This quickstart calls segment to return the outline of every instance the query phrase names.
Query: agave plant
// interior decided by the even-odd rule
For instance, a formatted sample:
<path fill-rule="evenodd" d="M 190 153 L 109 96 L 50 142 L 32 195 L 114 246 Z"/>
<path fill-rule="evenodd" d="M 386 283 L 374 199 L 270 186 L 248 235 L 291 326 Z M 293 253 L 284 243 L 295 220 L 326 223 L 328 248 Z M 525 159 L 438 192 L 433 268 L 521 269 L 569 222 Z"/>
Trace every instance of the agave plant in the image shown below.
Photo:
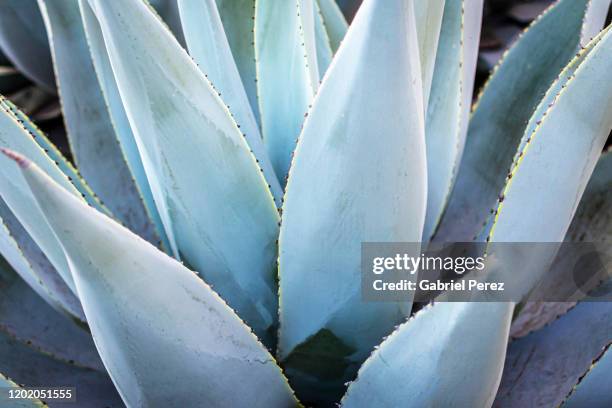
<path fill-rule="evenodd" d="M 522 406 L 611 406 L 612 312 L 608 303 L 582 303 L 543 329 L 511 343 L 505 364 L 512 318 L 530 309 L 514 303 L 443 302 L 435 300 L 419 310 L 412 302 L 364 302 L 361 297 L 360 247 L 367 242 L 454 242 L 559 242 L 572 239 L 608 244 L 612 230 L 612 153 L 602 154 L 612 123 L 612 31 L 603 28 L 609 0 L 559 0 L 536 19 L 499 61 L 471 111 L 483 0 L 364 0 L 349 27 L 335 0 L 172 0 L 147 3 L 142 0 L 6 0 L 0 8 L 0 20 L 16 28 L 0 30 L 2 50 L 25 75 L 59 94 L 76 170 L 29 118 L 5 97 L 0 100 L 0 215 L 1 219 L 0 386 L 76 386 L 78 406 L 182 407 L 376 406 Z M 552 257 L 508 277 L 526 299 L 537 281 L 551 272 Z M 56 80 L 50 80 L 42 62 L 49 50 L 31 42 L 37 19 L 20 17 L 42 13 Z M 526 332 L 544 325 L 528 316 Z M 19 401 L 36 407 L 40 400 Z M 609 282 L 595 290 L 609 290 Z"/>

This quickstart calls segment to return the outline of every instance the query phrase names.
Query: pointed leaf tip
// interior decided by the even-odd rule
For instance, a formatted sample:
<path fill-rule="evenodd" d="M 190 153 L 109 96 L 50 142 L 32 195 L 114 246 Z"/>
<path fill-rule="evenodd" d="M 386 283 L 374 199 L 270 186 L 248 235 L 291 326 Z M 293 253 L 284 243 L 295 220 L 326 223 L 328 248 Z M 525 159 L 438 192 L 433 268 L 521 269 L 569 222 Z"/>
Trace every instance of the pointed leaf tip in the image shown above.
<path fill-rule="evenodd" d="M 28 167 L 31 163 L 26 157 L 22 155 L 7 148 L 0 148 L 0 151 L 8 157 L 13 160 L 18 164 L 20 168 L 24 169 Z"/>
<path fill-rule="evenodd" d="M 271 355 L 244 323 L 211 288 L 178 261 L 168 256 L 125 228 L 70 194 L 41 171 L 35 164 L 21 171 L 49 224 L 61 242 L 70 266 L 96 346 L 108 372 L 127 406 L 191 406 L 196 399 L 203 406 L 295 406 L 297 402 L 282 372 Z M 239 384 L 240 393 L 234 392 Z"/>

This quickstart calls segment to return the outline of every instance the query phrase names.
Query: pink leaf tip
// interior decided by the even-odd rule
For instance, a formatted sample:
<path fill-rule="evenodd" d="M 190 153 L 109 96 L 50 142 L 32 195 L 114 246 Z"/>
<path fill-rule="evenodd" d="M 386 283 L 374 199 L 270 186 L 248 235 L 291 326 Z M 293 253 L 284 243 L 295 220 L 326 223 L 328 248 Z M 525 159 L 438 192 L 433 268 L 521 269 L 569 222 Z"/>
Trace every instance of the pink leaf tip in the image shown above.
<path fill-rule="evenodd" d="M 31 163 L 27 158 L 20 154 L 9 149 L 5 148 L 0 148 L 0 151 L 8 157 L 13 160 L 23 169 L 27 168 L 30 164 Z"/>

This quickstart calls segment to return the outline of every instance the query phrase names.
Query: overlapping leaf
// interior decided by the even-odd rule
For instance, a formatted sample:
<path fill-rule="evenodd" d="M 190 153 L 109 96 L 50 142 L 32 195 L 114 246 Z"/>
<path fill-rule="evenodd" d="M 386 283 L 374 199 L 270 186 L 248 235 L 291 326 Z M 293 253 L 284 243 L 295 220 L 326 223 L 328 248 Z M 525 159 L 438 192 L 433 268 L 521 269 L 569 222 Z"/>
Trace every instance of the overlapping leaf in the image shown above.
<path fill-rule="evenodd" d="M 438 303 L 419 312 L 382 343 L 361 368 L 357 380 L 350 385 L 341 403 L 342 407 L 369 407 L 374 406 L 383 408 L 437 406 L 482 407 L 491 406 L 500 381 L 513 306 L 509 303 L 475 303 Z"/>
<path fill-rule="evenodd" d="M 190 406 L 194 400 L 205 406 L 290 406 L 296 403 L 291 391 L 274 359 L 232 310 L 194 273 L 107 217 L 74 198 L 26 159 L 8 153 L 16 160 L 47 220 L 63 244 L 99 353 L 119 392 L 128 406 L 159 405 L 170 407 Z"/>
<path fill-rule="evenodd" d="M 0 157 L 0 194 L 10 210 L 40 248 L 69 287 L 74 291 L 74 284 L 60 244 L 46 222 L 43 215 L 37 207 L 24 179 L 6 157 Z M 7 148 L 26 154 L 57 182 L 77 196 L 81 195 L 75 188 L 68 178 L 49 157 L 22 125 L 17 120 L 5 105 L 1 105 L 0 120 L 0 147 Z"/>
<path fill-rule="evenodd" d="M 255 6 L 256 0 L 216 0 L 217 6 L 232 53 L 234 59 L 253 112 L 260 125 L 259 103 L 257 93 L 256 65 L 255 60 L 254 32 L 255 22 Z"/>
<path fill-rule="evenodd" d="M 580 243 L 593 243 L 570 251 L 559 252 L 546 278 L 530 294 L 525 305 L 514 319 L 511 332 L 518 337 L 541 327 L 569 309 L 590 290 L 595 288 L 606 275 L 612 265 L 612 255 L 609 246 L 612 236 L 612 219 L 609 215 L 612 211 L 612 151 L 608 151 L 601 156 L 589 181 L 565 238 L 565 242 Z M 582 269 L 574 267 L 577 259 L 589 260 Z M 555 297 L 559 300 L 567 300 L 570 302 L 541 302 L 540 299 L 550 299 Z M 597 258 L 593 256 L 593 251 L 598 251 Z M 528 301 L 535 298 L 537 302 Z M 602 262 L 592 264 L 596 260 Z"/>
<path fill-rule="evenodd" d="M 426 117 L 426 135 L 428 178 L 428 205 L 423 237 L 423 241 L 428 241 L 435 230 L 448 199 L 462 154 L 468 125 L 468 114 L 470 110 L 479 41 L 483 2 L 470 0 L 445 2 L 438 49 L 435 54 L 435 68 L 431 85 L 431 93 L 424 85 L 424 90 L 430 97 L 425 99 L 428 103 Z M 421 55 L 426 57 L 422 64 L 429 71 L 432 67 L 428 63 L 431 57 L 423 49 Z M 426 71 L 422 76 L 427 80 L 432 80 L 425 75 L 432 75 Z M 427 2 L 432 9 L 436 4 Z M 427 37 L 423 28 L 423 37 Z"/>
<path fill-rule="evenodd" d="M 611 68 L 610 34 L 606 33 L 595 46 L 562 91 L 527 145 L 501 200 L 492 240 L 500 242 L 559 242 L 565 235 L 580 197 L 612 125 L 612 93 L 609 87 L 603 86 L 601 80 Z M 415 407 L 431 404 L 448 405 L 444 398 L 460 399 L 462 406 L 486 406 L 492 404 L 503 365 L 502 357 L 513 307 L 513 303 L 438 303 L 400 328 L 397 333 L 389 338 L 364 366 L 357 381 L 349 389 L 343 404 L 359 406 L 360 401 L 377 398 L 387 398 L 389 407 L 401 401 L 415 401 Z M 512 286 L 513 293 L 528 292 L 535 279 L 545 272 L 555 254 L 545 252 L 526 267 L 524 260 L 513 259 L 514 263 L 501 257 L 502 263 L 513 265 L 514 276 L 504 279 L 508 286 Z M 432 371 L 431 375 L 417 376 L 414 387 L 388 387 L 376 378 L 398 377 L 411 370 L 422 372 L 424 367 Z M 456 335 L 447 334 L 454 327 L 444 315 L 445 309 L 458 314 L 457 326 L 470 331 L 461 336 L 462 344 L 474 345 L 457 350 Z M 431 345 L 434 349 L 427 353 L 419 353 L 425 340 L 419 341 L 418 333 L 438 333 Z M 458 367 L 466 374 L 465 367 L 469 369 L 469 376 L 455 376 Z M 431 376 L 447 372 L 452 374 L 440 376 L 431 386 Z M 479 339 L 491 333 L 498 337 L 488 339 L 482 344 Z M 590 101 L 589 106 L 575 105 L 574 100 Z M 489 277 L 494 281 L 505 281 L 493 273 Z M 430 383 L 420 383 L 418 378 L 426 378 Z M 470 309 L 469 314 L 460 314 L 463 309 Z M 497 251 L 488 255 L 500 257 Z M 411 350 L 420 350 L 416 357 Z M 589 120 L 577 120 L 578 116 Z"/>
<path fill-rule="evenodd" d="M 330 64 L 334 53 L 331 42 L 326 29 L 324 18 L 318 3 L 315 0 L 314 5 L 314 29 L 317 66 L 319 73 L 319 80 L 321 80 Z"/>
<path fill-rule="evenodd" d="M 258 125 L 252 111 L 237 68 L 214 0 L 208 0 L 197 2 L 190 0 L 179 0 L 179 6 L 183 28 L 190 54 L 203 72 L 222 96 L 224 101 L 228 104 L 251 149 L 256 157 L 269 183 L 276 202 L 279 208 L 283 192 L 277 177 L 268 158 L 268 155 L 262 140 Z"/>
<path fill-rule="evenodd" d="M 47 1 L 39 0 L 40 8 L 44 18 L 51 46 L 63 112 L 67 127 L 69 141 L 74 158 L 80 171 L 113 214 L 129 228 L 151 242 L 157 244 L 159 240 L 155 227 L 149 219 L 147 211 L 116 138 L 114 129 L 99 85 L 91 58 L 79 9 L 78 0 L 67 0 Z"/>
<path fill-rule="evenodd" d="M 50 91 L 55 90 L 55 82 L 51 57 L 44 25 L 37 2 L 33 0 L 5 0 L 0 5 L 0 46 L 7 56 L 19 70 L 39 85 Z"/>
<path fill-rule="evenodd" d="M 612 396 L 609 391 L 612 387 L 612 377 L 609 375 L 612 370 L 612 355 L 609 344 L 593 363 L 588 372 L 586 372 L 568 398 L 561 406 L 565 408 L 600 407 L 610 406 L 612 403 Z"/>
<path fill-rule="evenodd" d="M 90 334 L 86 329 L 75 325 L 44 302 L 39 295 L 30 288 L 0 256 L 0 330 L 8 333 L 16 339 L 38 350 L 59 360 L 85 368 L 91 368 L 105 373 L 104 368 L 96 350 Z"/>
<path fill-rule="evenodd" d="M 415 22 L 411 3 L 400 1 L 385 2 L 367 1 L 362 7 L 341 46 L 321 86 L 300 138 L 287 185 L 280 239 L 279 269 L 280 277 L 280 328 L 279 355 L 299 392 L 315 400 L 332 401 L 375 345 L 399 323 L 410 310 L 410 299 L 402 303 L 361 301 L 360 250 L 362 242 L 418 242 L 422 233 L 426 196 L 426 179 L 421 79 Z M 334 351 L 332 359 L 327 355 L 331 347 Z"/>
<path fill-rule="evenodd" d="M 585 11 L 589 0 L 561 0 L 539 17 L 507 53 L 496 68 L 480 96 L 470 121 L 465 149 L 457 175 L 456 181 L 435 238 L 439 242 L 469 241 L 474 238 L 480 230 L 504 185 L 506 175 L 530 117 L 545 92 L 579 48 L 580 34 Z"/>
<path fill-rule="evenodd" d="M 568 69 L 570 77 L 558 93 L 549 109 L 541 115 L 537 126 L 528 138 L 500 196 L 490 237 L 495 242 L 562 242 L 612 127 L 612 81 L 602 81 L 612 69 L 612 32 L 608 28 L 602 35 L 593 40 L 594 44 L 585 58 L 577 58 L 570 64 L 578 64 L 573 73 Z M 517 259 L 509 252 L 497 254 L 500 264 L 513 267 L 496 269 L 489 278 L 495 280 L 511 272 L 513 276 L 504 280 L 512 293 L 526 295 L 548 270 L 555 254 L 547 251 L 536 251 L 532 255 L 539 259 L 530 259 L 531 255 Z M 580 105 L 574 101 L 584 101 Z"/>
<path fill-rule="evenodd" d="M 501 408 L 521 406 L 543 407 L 558 406 L 570 391 L 579 378 L 590 366 L 592 361 L 608 343 L 612 337 L 612 302 L 582 302 L 561 317 L 542 329 L 510 343 L 502 380 L 495 404 Z"/>
<path fill-rule="evenodd" d="M 130 122 L 156 203 L 171 241 L 176 241 L 174 253 L 198 271 L 262 338 L 269 342 L 275 329 L 277 309 L 275 258 L 279 216 L 266 181 L 245 139 L 222 99 L 170 33 L 145 4 L 138 0 L 115 2 L 92 0 L 88 3 L 97 19 L 123 104 Z M 86 28 L 94 24 L 86 22 Z"/>
<path fill-rule="evenodd" d="M 169 253 L 175 250 L 176 246 L 171 230 L 165 228 L 170 224 L 167 219 L 162 222 L 162 216 L 165 212 L 157 208 L 165 203 L 155 203 L 152 190 L 158 184 L 149 184 L 137 143 L 122 102 L 118 87 L 113 74 L 111 64 L 107 54 L 102 33 L 98 23 L 85 0 L 79 0 L 79 6 L 92 60 L 101 90 L 104 97 L 115 132 L 125 159 L 137 185 L 148 214 L 155 227 L 157 233 L 161 239 L 164 250 Z"/>
<path fill-rule="evenodd" d="M 81 408 L 98 408 L 102 406 L 121 406 L 121 400 L 111 380 L 107 374 L 99 371 L 76 366 L 67 362 L 61 361 L 53 357 L 38 351 L 1 330 L 0 331 L 0 371 L 15 382 L 28 387 L 53 388 L 64 388 L 68 386 L 76 388 L 76 404 Z M 62 408 L 75 406 L 75 401 L 66 401 L 65 405 L 60 401 L 55 400 L 52 406 Z"/>
<path fill-rule="evenodd" d="M 314 47 L 314 26 L 303 26 L 314 23 L 314 19 L 305 20 L 300 12 L 300 7 L 305 8 L 312 7 L 312 1 L 290 0 L 280 2 L 273 0 L 257 0 L 255 16 L 255 53 L 257 72 L 257 84 L 263 137 L 276 173 L 284 186 L 296 140 L 318 84 L 314 79 L 319 76 L 316 64 L 316 55 L 312 54 Z M 308 32 L 312 37 L 305 37 Z"/>
<path fill-rule="evenodd" d="M 15 399 L 17 400 L 10 401 L 9 396 L 7 392 L 3 392 L 0 396 L 0 403 L 10 405 L 11 408 L 28 408 L 45 407 L 46 405 L 41 401 L 37 399 L 33 398 Z M 0 389 L 4 389 L 9 388 L 20 389 L 19 385 L 0 373 Z"/>
<path fill-rule="evenodd" d="M 324 27 L 328 37 L 332 52 L 335 53 L 344 37 L 348 28 L 348 25 L 345 18 L 342 13 L 335 0 L 317 0 L 318 7 L 322 17 Z"/>
<path fill-rule="evenodd" d="M 73 319 L 81 325 L 85 318 L 79 300 L 28 233 L 19 222 L 7 206 L 4 200 L 0 199 L 0 220 L 2 224 L 0 231 L 0 254 L 35 292 L 55 309 Z"/>
<path fill-rule="evenodd" d="M 437 51 L 445 5 L 445 0 L 416 0 L 414 3 L 417 28 L 417 34 L 419 42 L 419 52 L 421 64 L 424 103 L 424 107 L 427 108 L 433 77 Z M 448 24 L 452 19 L 448 17 Z M 451 27 L 449 27 L 445 30 L 450 31 Z M 451 33 L 449 31 L 449 38 Z"/>

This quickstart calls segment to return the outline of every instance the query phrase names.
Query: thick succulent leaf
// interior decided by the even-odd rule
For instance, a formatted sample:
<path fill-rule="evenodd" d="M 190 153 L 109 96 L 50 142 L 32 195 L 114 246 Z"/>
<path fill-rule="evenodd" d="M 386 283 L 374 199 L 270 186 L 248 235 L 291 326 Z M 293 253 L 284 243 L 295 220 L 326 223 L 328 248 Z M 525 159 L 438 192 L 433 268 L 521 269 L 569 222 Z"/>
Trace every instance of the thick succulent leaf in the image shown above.
<path fill-rule="evenodd" d="M 4 390 L 0 396 L 0 403 L 3 407 L 10 408 L 28 408 L 45 407 L 46 405 L 41 401 L 37 399 L 33 398 L 22 399 L 12 400 L 9 399 L 7 394 Z M 14 382 L 1 373 L 0 374 L 0 390 L 7 388 L 20 388 L 19 385 Z"/>
<path fill-rule="evenodd" d="M 429 95 L 433 78 L 437 50 L 445 4 L 445 0 L 414 0 L 415 15 L 417 26 L 417 34 L 419 42 L 419 53 L 421 65 L 423 89 L 424 107 L 428 106 Z M 447 23 L 451 22 L 450 16 Z"/>
<path fill-rule="evenodd" d="M 563 86 L 548 109 L 540 117 L 538 124 L 527 140 L 502 192 L 496 211 L 496 218 L 490 237 L 502 236 L 504 242 L 539 241 L 557 242 L 562 240 L 566 233 L 579 201 L 596 164 L 612 126 L 612 82 L 609 86 L 605 80 L 608 70 L 612 69 L 612 31 L 607 29 L 584 59 L 577 58 L 573 63 L 581 64 Z M 576 100 L 585 101 L 577 106 Z M 522 225 L 529 226 L 526 231 Z"/>
<path fill-rule="evenodd" d="M 44 152 L 68 178 L 78 191 L 89 204 L 100 211 L 110 213 L 107 208 L 103 205 L 93 191 L 70 162 L 65 158 L 59 150 L 36 125 L 35 123 L 12 102 L 6 98 L 0 97 L 0 105 L 5 112 L 13 117 L 29 134 L 34 142 L 37 143 Z"/>
<path fill-rule="evenodd" d="M 189 406 L 194 400 L 205 406 L 288 406 L 295 402 L 289 387 L 274 359 L 232 310 L 194 273 L 107 217 L 74 198 L 26 159 L 14 156 L 18 163 L 48 221 L 62 242 L 71 266 L 97 348 L 124 401 L 130 406 L 157 406 L 178 407 Z"/>
<path fill-rule="evenodd" d="M 271 187 L 276 203 L 280 207 L 283 191 L 270 161 L 260 133 L 259 128 L 252 111 L 236 65 L 214 0 L 195 1 L 191 0 L 179 0 L 179 8 L 186 39 L 190 54 L 206 76 L 212 83 L 227 104 L 259 163 Z"/>
<path fill-rule="evenodd" d="M 257 94 L 255 53 L 254 40 L 255 0 L 216 0 L 217 6 L 230 47 L 253 112 L 260 125 L 259 103 Z"/>
<path fill-rule="evenodd" d="M 0 159 L 0 194 L 12 212 L 37 244 L 66 283 L 74 291 L 74 284 L 60 244 L 36 204 L 25 181 L 19 171 L 11 164 L 10 159 L 3 156 Z M 74 194 L 80 197 L 80 193 L 75 188 L 68 178 L 50 158 L 27 131 L 4 106 L 0 104 L 0 147 L 12 149 L 28 156 L 56 181 Z"/>
<path fill-rule="evenodd" d="M 50 51 L 43 20 L 36 0 L 5 0 L 0 3 L 0 46 L 3 51 L 19 71 L 47 90 L 51 91 L 55 89 L 55 81 Z"/>
<path fill-rule="evenodd" d="M 0 220 L 2 224 L 0 231 L 0 253 L 12 267 L 35 292 L 54 308 L 72 319 L 79 324 L 86 321 L 79 301 L 76 296 L 61 277 L 45 255 L 9 209 L 4 200 L 0 199 Z"/>
<path fill-rule="evenodd" d="M 40 296 L 31 289 L 0 256 L 0 330 L 9 333 L 15 338 L 46 354 L 51 355 L 60 360 L 84 367 L 105 371 L 89 332 L 75 325 L 43 301 Z"/>
<path fill-rule="evenodd" d="M 611 343 L 606 346 L 605 350 L 601 353 L 581 379 L 562 406 L 566 408 L 597 407 L 605 407 L 612 406 L 612 377 L 610 374 L 612 371 L 612 360 Z"/>
<path fill-rule="evenodd" d="M 480 96 L 470 121 L 465 148 L 454 187 L 435 237 L 436 241 L 457 242 L 471 240 L 476 236 L 494 205 L 503 186 L 515 152 L 527 123 L 543 94 L 576 52 L 579 46 L 581 26 L 589 0 L 561 0 L 539 17 L 504 56 L 492 75 Z"/>
<path fill-rule="evenodd" d="M 569 392 L 582 374 L 588 369 L 592 361 L 612 339 L 612 302 L 582 302 L 567 313 L 547 326 L 520 339 L 510 342 L 501 384 L 495 403 L 496 407 L 547 407 L 558 406 Z"/>
<path fill-rule="evenodd" d="M 319 72 L 319 79 L 322 79 L 330 64 L 333 56 L 333 51 L 330 40 L 327 33 L 323 15 L 322 16 L 321 10 L 317 2 L 315 0 L 314 5 L 315 9 L 314 18 L 315 41 L 316 47 L 316 53 L 317 65 Z"/>
<path fill-rule="evenodd" d="M 315 25 L 316 4 L 316 0 L 295 0 L 297 5 L 297 24 L 300 26 L 298 32 L 301 37 L 302 45 L 305 51 L 304 57 L 306 61 L 306 66 L 309 76 L 309 81 L 315 93 L 319 85 L 320 73 L 318 65 L 317 52 L 317 41 Z"/>
<path fill-rule="evenodd" d="M 81 408 L 122 407 L 122 402 L 111 380 L 107 374 L 99 371 L 76 366 L 57 359 L 52 356 L 43 353 L 16 339 L 0 329 L 0 372 L 9 377 L 15 382 L 27 387 L 76 387 L 77 404 L 73 401 L 64 402 L 58 401 L 53 401 L 52 408 L 69 408 L 77 406 Z"/>
<path fill-rule="evenodd" d="M 561 293 L 574 294 L 567 299 L 573 302 L 528 302 L 520 308 L 520 312 L 513 322 L 511 334 L 518 337 L 541 327 L 558 316 L 564 313 L 583 297 L 584 293 L 594 288 L 603 276 L 599 274 L 589 277 L 589 281 L 582 281 L 578 288 L 572 265 L 576 262 L 577 254 L 572 251 L 568 254 L 559 252 L 546 278 L 532 291 L 527 299 L 545 299 Z M 612 193 L 612 151 L 608 151 L 601 156 L 589 181 L 565 238 L 566 242 L 587 242 L 595 244 L 595 248 L 585 248 L 585 251 L 591 251 L 596 248 L 602 254 L 610 254 L 610 242 L 612 242 Z M 604 262 L 603 274 L 612 267 L 612 259 L 599 258 Z"/>
<path fill-rule="evenodd" d="M 292 155 L 305 116 L 319 82 L 313 82 L 312 78 L 317 77 L 312 72 L 312 61 L 316 61 L 316 55 L 308 54 L 315 48 L 307 46 L 314 41 L 314 29 L 303 26 L 306 22 L 300 12 L 300 5 L 310 5 L 312 1 L 290 0 L 279 2 L 275 0 L 256 0 L 255 32 L 255 51 L 257 70 L 257 82 L 263 138 L 276 173 L 284 186 Z M 309 42 L 304 33 L 312 31 L 313 35 Z"/>
<path fill-rule="evenodd" d="M 482 0 L 445 1 L 443 19 L 433 75 L 433 79 L 426 116 L 426 135 L 428 178 L 428 196 L 427 213 L 422 241 L 428 241 L 436 228 L 450 194 L 464 146 L 473 90 L 483 6 Z"/>
<path fill-rule="evenodd" d="M 426 178 L 420 72 L 414 17 L 411 3 L 395 0 L 382 2 L 368 1 L 361 8 L 323 81 L 312 110 L 305 123 L 292 166 L 285 199 L 280 239 L 279 269 L 281 294 L 279 354 L 289 374 L 309 398 L 334 399 L 342 388 L 342 384 L 354 374 L 358 364 L 365 359 L 373 347 L 401 321 L 410 309 L 410 299 L 403 303 L 361 301 L 360 270 L 360 250 L 362 242 L 418 242 L 421 236 L 426 196 Z M 345 352 L 330 361 L 320 347 L 330 341 Z M 321 388 L 317 390 L 317 376 L 328 376 Z M 337 365 L 326 370 L 325 364 Z M 300 366 L 306 359 L 310 366 Z"/>
<path fill-rule="evenodd" d="M 597 34 L 604 25 L 607 17 L 611 2 L 611 0 L 590 0 L 584 19 L 581 34 L 581 39 L 580 43 L 583 47 L 590 42 Z"/>
<path fill-rule="evenodd" d="M 521 154 L 528 143 L 533 133 L 538 127 L 543 117 L 553 104 L 559 93 L 564 89 L 568 82 L 575 74 L 577 70 L 593 48 L 601 39 L 604 33 L 603 32 L 592 41 L 579 51 L 575 56 L 563 69 L 557 78 L 548 89 L 540 101 L 530 118 L 525 129 L 513 158 L 511 169 L 515 168 L 519 160 L 522 156 Z M 484 231 L 488 232 L 485 227 Z"/>
<path fill-rule="evenodd" d="M 500 381 L 513 307 L 511 303 L 448 303 L 436 303 L 419 312 L 384 341 L 360 369 L 357 380 L 350 385 L 342 401 L 342 407 L 423 407 L 428 406 L 487 407 L 491 406 Z"/>
<path fill-rule="evenodd" d="M 152 190 L 166 228 L 176 240 L 176 254 L 201 274 L 266 342 L 274 331 L 277 315 L 276 274 L 275 265 L 279 215 L 264 177 L 246 141 L 223 102 L 198 68 L 147 6 L 139 0 L 116 2 L 90 0 L 90 4 L 98 19 L 123 103 L 134 132 L 149 181 L 157 186 Z"/>
<path fill-rule="evenodd" d="M 612 66 L 612 31 L 608 29 L 600 38 L 580 65 L 558 94 L 553 103 L 542 116 L 537 127 L 532 133 L 508 179 L 500 197 L 489 239 L 499 242 L 562 242 L 612 127 L 612 81 L 606 81 Z M 555 254 L 545 254 L 543 250 L 533 254 L 539 260 L 529 259 L 530 255 L 517 261 L 510 252 L 498 253 L 501 265 L 513 265 L 513 268 L 501 268 L 493 271 L 490 279 L 495 280 L 501 278 L 497 274 L 513 273 L 512 279 L 505 279 L 508 288 L 514 294 L 526 295 L 548 270 Z M 583 101 L 579 106 L 574 101 Z"/>
<path fill-rule="evenodd" d="M 40 0 L 39 4 L 50 40 L 51 47 L 64 118 L 66 122 L 70 146 L 75 160 L 80 171 L 114 215 L 129 228 L 151 242 L 158 244 L 159 239 L 151 222 L 115 135 L 114 129 L 101 91 L 90 55 L 77 0 L 58 0 L 48 1 Z"/>
<path fill-rule="evenodd" d="M 328 37 L 332 52 L 335 53 L 344 37 L 348 28 L 348 25 L 345 18 L 335 0 L 317 0 L 317 4 L 322 17 L 322 22 Z"/>
<path fill-rule="evenodd" d="M 608 151 L 603 153 L 600 157 L 586 188 L 582 199 L 579 205 L 567 235 L 566 240 L 574 242 L 584 241 L 587 242 L 600 242 L 603 244 L 612 242 L 612 220 L 609 216 L 612 212 L 612 149 L 609 148 Z"/>
<path fill-rule="evenodd" d="M 184 36 L 179 9 L 178 0 L 151 0 L 150 3 L 158 14 L 174 35 L 178 42 L 186 49 L 186 42 Z"/>
<path fill-rule="evenodd" d="M 171 232 L 167 231 L 161 216 L 162 211 L 158 210 L 157 206 L 164 203 L 157 204 L 153 197 L 152 189 L 156 184 L 150 185 L 144 169 L 143 160 L 140 155 L 139 149 L 121 99 L 119 91 L 106 50 L 101 29 L 86 0 L 79 0 L 79 6 L 92 60 L 94 65 L 100 87 L 104 96 L 110 117 L 115 130 L 115 135 L 118 140 L 128 165 L 140 192 L 150 218 L 155 225 L 155 229 L 162 242 L 162 246 L 166 252 L 170 252 L 177 247 Z"/>

